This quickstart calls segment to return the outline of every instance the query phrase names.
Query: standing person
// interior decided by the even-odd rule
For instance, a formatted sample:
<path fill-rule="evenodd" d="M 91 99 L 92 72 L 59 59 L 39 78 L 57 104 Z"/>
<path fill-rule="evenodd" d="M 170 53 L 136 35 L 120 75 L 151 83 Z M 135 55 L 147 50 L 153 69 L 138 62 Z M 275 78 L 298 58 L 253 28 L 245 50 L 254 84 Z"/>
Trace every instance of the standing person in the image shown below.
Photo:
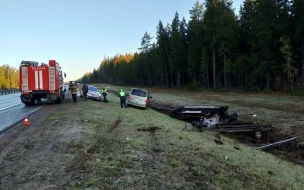
<path fill-rule="evenodd" d="M 88 87 L 85 83 L 82 85 L 82 90 L 83 94 L 82 92 L 83 95 L 82 95 L 85 100 L 87 99 Z"/>
<path fill-rule="evenodd" d="M 77 102 L 77 96 L 78 88 L 75 82 L 73 81 L 70 87 L 73 100 L 74 104 L 75 103 Z"/>
<path fill-rule="evenodd" d="M 106 98 L 107 94 L 107 91 L 108 93 L 107 88 L 103 88 L 102 90 L 102 94 L 104 98 L 104 103 L 108 103 L 107 96 Z"/>
<path fill-rule="evenodd" d="M 127 107 L 126 102 L 126 98 L 125 93 L 121 88 L 119 92 L 120 102 L 121 108 L 123 108 L 123 104 L 126 109 Z"/>

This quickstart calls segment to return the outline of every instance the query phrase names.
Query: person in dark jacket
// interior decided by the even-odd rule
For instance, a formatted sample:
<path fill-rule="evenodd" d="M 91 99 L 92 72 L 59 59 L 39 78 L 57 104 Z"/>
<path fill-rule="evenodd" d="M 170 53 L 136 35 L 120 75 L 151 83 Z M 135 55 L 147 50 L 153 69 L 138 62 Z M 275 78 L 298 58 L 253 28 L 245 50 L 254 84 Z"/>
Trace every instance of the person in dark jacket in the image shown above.
<path fill-rule="evenodd" d="M 85 83 L 82 85 L 82 93 L 83 91 L 82 95 L 85 100 L 87 99 L 88 87 Z"/>
<path fill-rule="evenodd" d="M 108 93 L 107 88 L 103 88 L 102 90 L 102 94 L 104 98 L 104 103 L 108 103 L 107 96 L 107 91 Z"/>
<path fill-rule="evenodd" d="M 123 108 L 123 105 L 126 109 L 127 107 L 126 102 L 126 98 L 125 93 L 121 88 L 119 92 L 120 102 L 121 108 Z"/>

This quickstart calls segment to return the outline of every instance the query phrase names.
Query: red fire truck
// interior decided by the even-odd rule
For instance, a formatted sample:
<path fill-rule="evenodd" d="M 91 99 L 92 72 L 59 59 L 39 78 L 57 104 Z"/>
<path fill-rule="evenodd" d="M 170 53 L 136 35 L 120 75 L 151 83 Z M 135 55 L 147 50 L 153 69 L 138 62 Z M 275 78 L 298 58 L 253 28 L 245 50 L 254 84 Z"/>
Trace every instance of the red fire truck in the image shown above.
<path fill-rule="evenodd" d="M 22 61 L 20 65 L 19 72 L 19 89 L 21 92 L 21 101 L 26 105 L 35 104 L 35 100 L 40 101 L 42 99 L 46 99 L 50 102 L 55 102 L 60 104 L 65 98 L 65 92 L 64 79 L 66 76 L 66 74 L 62 72 L 61 68 L 58 62 L 54 60 L 49 60 L 49 64 L 39 63 L 34 61 Z"/>

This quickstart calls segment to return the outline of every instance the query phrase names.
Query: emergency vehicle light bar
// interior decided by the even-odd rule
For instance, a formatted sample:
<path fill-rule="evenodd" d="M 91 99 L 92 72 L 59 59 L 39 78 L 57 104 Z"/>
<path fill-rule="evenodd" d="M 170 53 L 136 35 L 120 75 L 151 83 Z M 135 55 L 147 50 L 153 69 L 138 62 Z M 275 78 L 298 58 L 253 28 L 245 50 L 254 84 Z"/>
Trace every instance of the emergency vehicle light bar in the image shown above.
<path fill-rule="evenodd" d="M 37 66 L 40 64 L 38 62 L 32 61 L 22 61 L 21 64 L 21 66 Z"/>

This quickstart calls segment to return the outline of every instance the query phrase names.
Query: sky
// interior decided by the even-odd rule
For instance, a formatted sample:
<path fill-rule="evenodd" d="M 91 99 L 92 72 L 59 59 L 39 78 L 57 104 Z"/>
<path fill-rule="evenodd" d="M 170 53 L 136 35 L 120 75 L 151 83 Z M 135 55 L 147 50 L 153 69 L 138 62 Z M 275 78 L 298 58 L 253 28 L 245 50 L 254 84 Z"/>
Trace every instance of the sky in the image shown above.
<path fill-rule="evenodd" d="M 189 12 L 197 0 L 100 0 L 0 0 L 0 65 L 7 64 L 18 69 L 22 60 L 27 60 L 48 63 L 48 60 L 54 59 L 60 64 L 67 77 L 65 81 L 75 80 L 81 78 L 86 73 L 98 68 L 102 60 L 106 57 L 112 58 L 117 54 L 133 53 L 138 51 L 141 45 L 141 39 L 146 31 L 155 40 L 157 26 L 160 20 L 164 24 L 171 23 L 177 11 L 180 21 L 184 16 L 187 21 L 189 18 Z M 233 6 L 237 13 L 244 0 L 233 0 Z M 199 0 L 201 4 L 205 0 Z"/>

